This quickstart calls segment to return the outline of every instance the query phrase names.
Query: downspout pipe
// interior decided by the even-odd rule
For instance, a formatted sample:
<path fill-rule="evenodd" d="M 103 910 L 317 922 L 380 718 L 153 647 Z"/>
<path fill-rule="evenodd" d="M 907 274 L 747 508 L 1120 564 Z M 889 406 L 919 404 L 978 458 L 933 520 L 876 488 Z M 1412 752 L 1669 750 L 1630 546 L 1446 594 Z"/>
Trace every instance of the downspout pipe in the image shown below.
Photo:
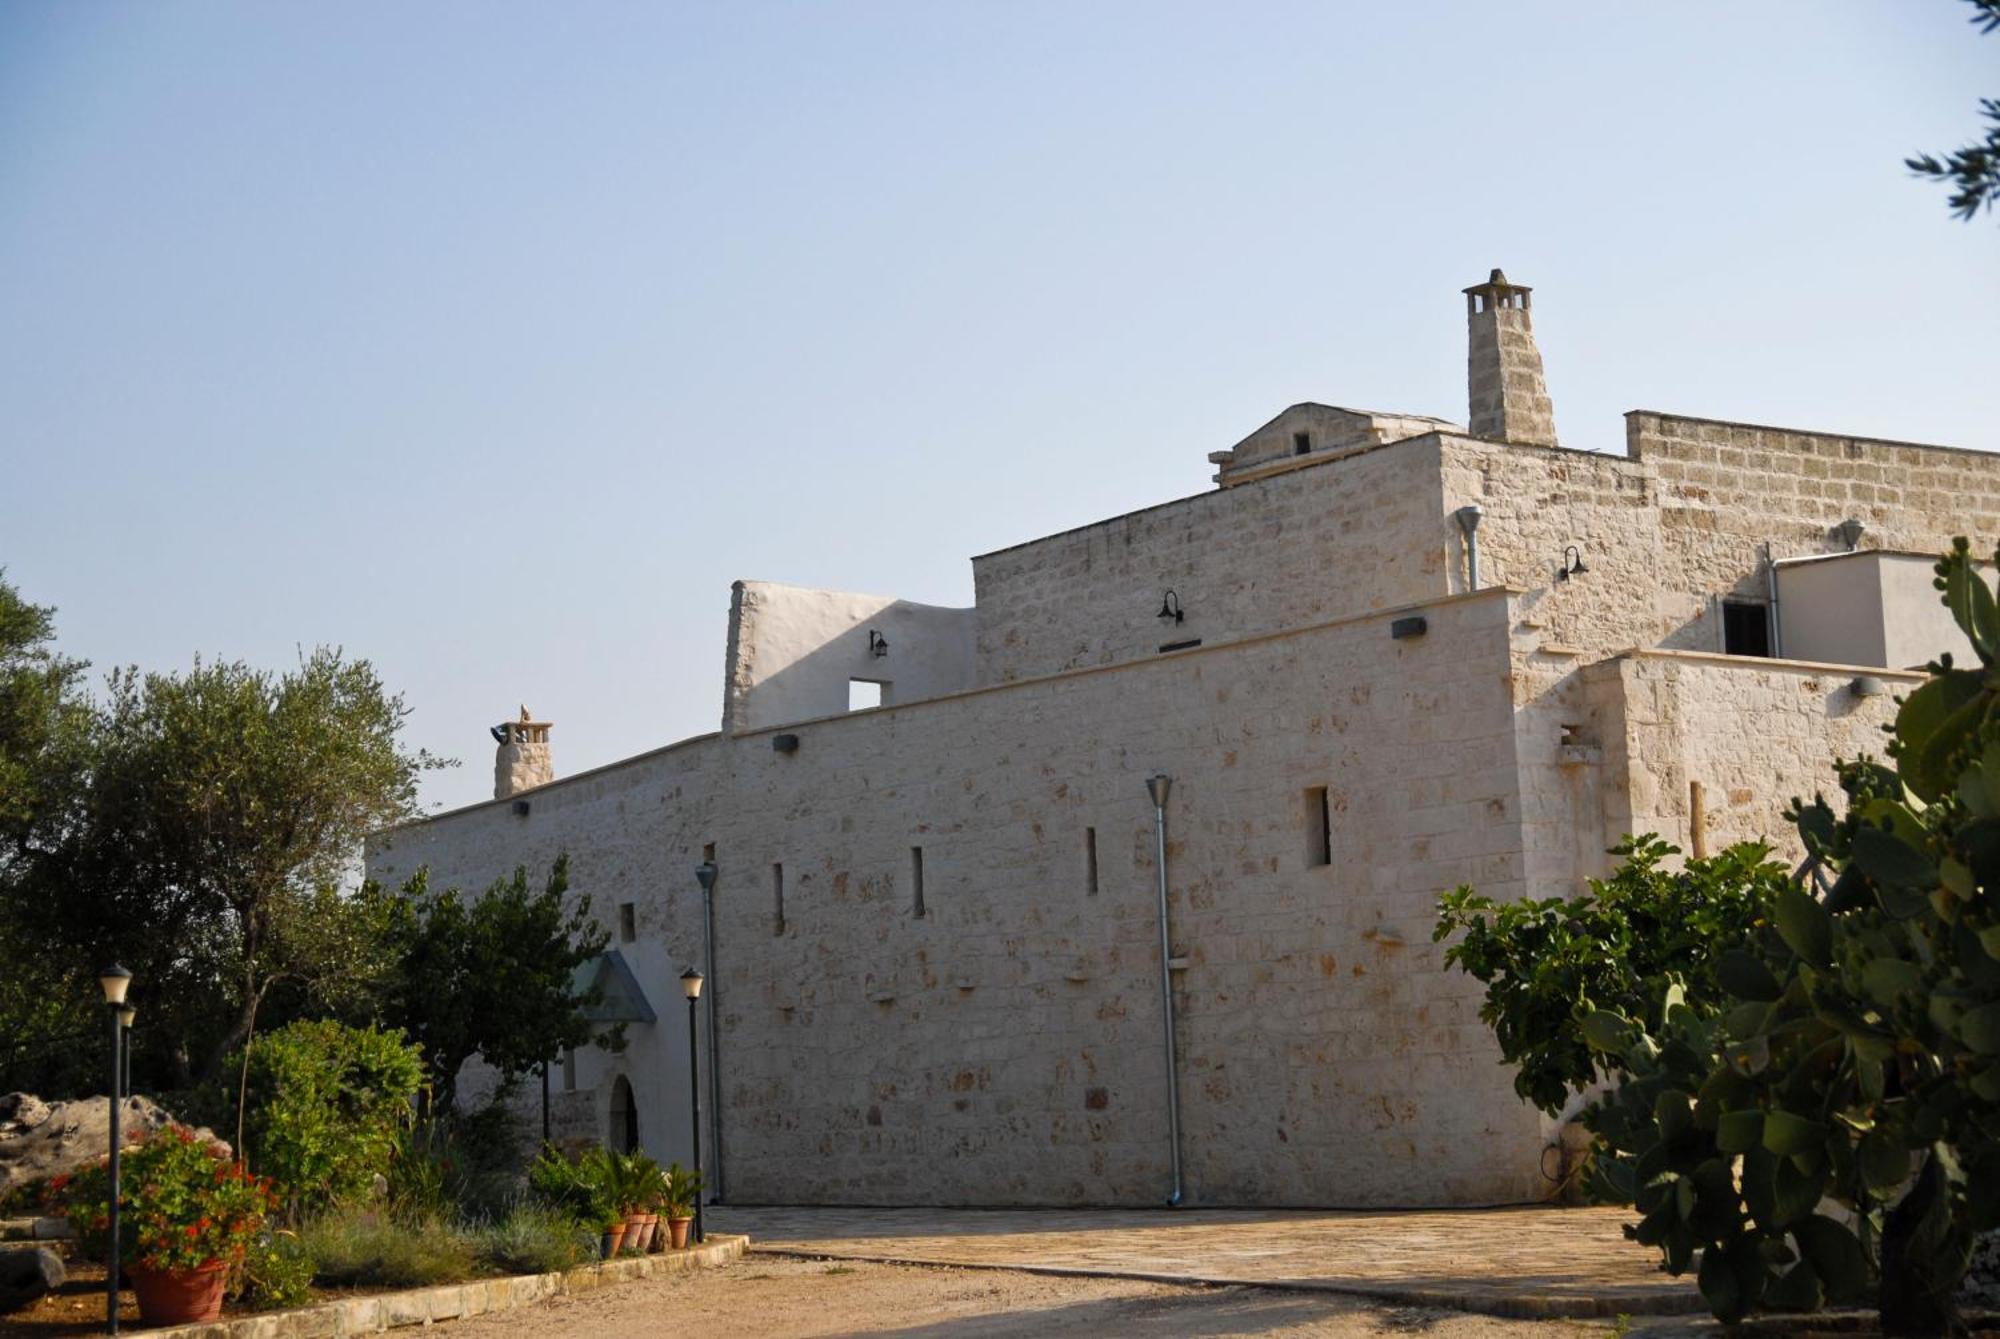
<path fill-rule="evenodd" d="M 1460 508 L 1452 514 L 1462 531 L 1465 550 L 1466 588 L 1468 593 L 1479 590 L 1479 570 L 1476 531 L 1483 514 L 1482 508 L 1475 503 Z"/>
<path fill-rule="evenodd" d="M 1165 774 L 1157 774 L 1147 779 L 1147 788 L 1155 809 L 1156 849 L 1160 951 L 1160 976 L 1163 1012 L 1167 1102 L 1173 1191 L 1165 1202 L 1168 1207 L 1178 1207 L 1183 1199 L 1183 1185 L 1175 1014 L 1172 995 L 1168 911 L 1168 878 L 1165 810 L 1173 780 Z"/>
<path fill-rule="evenodd" d="M 713 1176 L 708 1198 L 710 1203 L 722 1203 L 724 1194 L 722 1118 L 717 1010 L 720 982 L 715 960 L 715 944 L 713 914 L 713 891 L 718 875 L 717 865 L 706 861 L 697 867 L 696 876 L 702 892 L 705 961 L 708 971 L 708 988 L 705 992 L 709 1045 L 708 1079 L 713 1169 Z"/>
<path fill-rule="evenodd" d="M 1769 639 L 1772 657 L 1782 659 L 1784 655 L 1779 604 L 1778 574 L 1776 570 L 1778 563 L 1774 558 L 1771 543 L 1765 542 L 1764 548 L 1767 588 L 1767 604 L 1769 624 Z"/>

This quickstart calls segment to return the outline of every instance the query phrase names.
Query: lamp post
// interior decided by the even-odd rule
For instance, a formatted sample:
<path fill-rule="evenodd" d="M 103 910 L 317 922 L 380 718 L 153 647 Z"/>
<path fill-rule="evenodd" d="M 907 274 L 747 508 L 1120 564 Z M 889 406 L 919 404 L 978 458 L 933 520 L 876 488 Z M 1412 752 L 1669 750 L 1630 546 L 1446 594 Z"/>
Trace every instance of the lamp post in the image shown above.
<path fill-rule="evenodd" d="M 109 1333 L 117 1335 L 120 1285 L 120 1152 L 121 1064 L 126 1016 L 125 1001 L 131 978 L 129 970 L 114 964 L 100 971 L 99 980 L 110 1015 L 112 1039 L 109 1110 L 109 1208 L 108 1219 L 107 1328 Z"/>
<path fill-rule="evenodd" d="M 719 979 L 707 990 L 705 1009 L 709 1040 L 708 1082 L 711 1118 L 715 1125 L 712 1135 L 712 1155 L 715 1161 L 710 1197 L 723 1203 L 725 1150 L 721 1098 L 718 1013 Z M 711 972 L 716 971 L 713 895 L 719 871 L 713 861 L 704 861 L 695 871 L 703 899 L 704 964 Z"/>
<path fill-rule="evenodd" d="M 690 1052 L 690 1096 L 692 1112 L 693 1154 L 695 1175 L 699 1178 L 702 1170 L 700 1147 L 701 1108 L 700 1103 L 696 1008 L 703 984 L 703 978 L 697 970 L 690 968 L 679 978 L 688 1004 L 688 1021 Z M 704 1241 L 701 1191 L 697 1187 L 694 1210 L 694 1235 L 697 1245 Z"/>
<path fill-rule="evenodd" d="M 121 1078 L 121 1092 L 128 1095 L 132 1092 L 131 1069 L 132 1038 L 131 1031 L 136 1015 L 136 1007 L 128 1001 L 118 1007 L 117 1013 L 120 1024 Z"/>

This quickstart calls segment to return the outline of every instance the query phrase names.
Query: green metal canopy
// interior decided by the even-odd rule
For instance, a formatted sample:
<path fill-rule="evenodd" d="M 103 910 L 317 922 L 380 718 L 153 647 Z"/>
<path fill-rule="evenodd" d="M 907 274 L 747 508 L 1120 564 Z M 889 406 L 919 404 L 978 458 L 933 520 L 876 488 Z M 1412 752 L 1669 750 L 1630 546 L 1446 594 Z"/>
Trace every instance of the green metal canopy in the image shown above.
<path fill-rule="evenodd" d="M 599 1023 L 637 1022 L 651 1024 L 658 1019 L 639 982 L 619 950 L 610 949 L 578 967 L 571 981 L 571 995 L 582 999 L 594 991 L 601 992 L 597 1003 L 585 1007 L 581 1013 L 589 1021 Z"/>

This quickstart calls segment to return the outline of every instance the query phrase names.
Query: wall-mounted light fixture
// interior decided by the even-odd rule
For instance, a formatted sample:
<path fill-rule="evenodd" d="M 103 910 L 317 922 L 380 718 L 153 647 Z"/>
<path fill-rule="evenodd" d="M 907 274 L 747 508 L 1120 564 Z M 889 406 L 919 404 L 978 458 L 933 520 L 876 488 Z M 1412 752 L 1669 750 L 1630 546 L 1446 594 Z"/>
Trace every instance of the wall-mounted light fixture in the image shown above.
<path fill-rule="evenodd" d="M 1157 616 L 1161 620 L 1180 624 L 1184 619 L 1184 614 L 1179 597 L 1175 591 L 1169 589 L 1164 594 L 1162 606 Z"/>
<path fill-rule="evenodd" d="M 1881 696 L 1887 693 L 1888 689 L 1883 680 L 1874 676 L 1862 675 L 1852 679 L 1849 687 L 1854 696 L 1861 698 Z"/>
<path fill-rule="evenodd" d="M 1566 581 L 1575 575 L 1587 573 L 1589 569 L 1584 562 L 1579 546 L 1572 545 L 1565 548 L 1562 563 L 1556 575 L 1557 580 Z"/>
<path fill-rule="evenodd" d="M 878 631 L 871 629 L 868 634 L 869 640 L 869 653 L 876 658 L 885 658 L 889 651 L 889 644 L 886 638 Z"/>

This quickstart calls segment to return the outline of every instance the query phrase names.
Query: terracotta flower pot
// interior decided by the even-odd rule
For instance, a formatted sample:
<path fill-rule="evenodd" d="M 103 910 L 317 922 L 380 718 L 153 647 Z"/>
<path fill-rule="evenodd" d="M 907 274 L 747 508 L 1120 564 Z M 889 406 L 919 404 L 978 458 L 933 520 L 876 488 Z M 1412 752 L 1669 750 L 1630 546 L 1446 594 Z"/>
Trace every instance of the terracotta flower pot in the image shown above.
<path fill-rule="evenodd" d="M 142 1319 L 148 1324 L 165 1326 L 211 1321 L 219 1319 L 227 1276 L 227 1262 L 215 1261 L 194 1270 L 157 1271 L 134 1265 L 123 1271 L 131 1281 Z"/>
<path fill-rule="evenodd" d="M 693 1219 L 691 1215 L 684 1217 L 669 1217 L 667 1221 L 669 1232 L 671 1248 L 676 1251 L 687 1249 Z"/>
<path fill-rule="evenodd" d="M 646 1213 L 637 1216 L 638 1227 L 636 1237 L 628 1235 L 628 1243 L 642 1253 L 649 1251 L 656 1231 L 657 1215 Z"/>
<path fill-rule="evenodd" d="M 626 1221 L 621 1219 L 606 1228 L 607 1257 L 615 1257 L 621 1250 L 627 1234 Z"/>

